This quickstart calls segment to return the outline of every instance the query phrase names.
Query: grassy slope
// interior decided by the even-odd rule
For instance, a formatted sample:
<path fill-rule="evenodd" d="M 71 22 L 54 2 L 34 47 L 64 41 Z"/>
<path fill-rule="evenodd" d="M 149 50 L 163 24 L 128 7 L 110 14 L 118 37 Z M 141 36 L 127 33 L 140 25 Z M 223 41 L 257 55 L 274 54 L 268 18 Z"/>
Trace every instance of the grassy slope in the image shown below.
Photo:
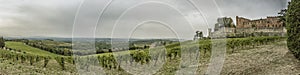
<path fill-rule="evenodd" d="M 51 57 L 57 56 L 61 56 L 47 51 L 46 51 L 36 48 L 23 44 L 25 43 L 17 42 L 5 42 L 6 46 L 10 48 L 16 49 L 27 52 L 28 53 L 29 53 L 42 56 L 53 56 Z"/>

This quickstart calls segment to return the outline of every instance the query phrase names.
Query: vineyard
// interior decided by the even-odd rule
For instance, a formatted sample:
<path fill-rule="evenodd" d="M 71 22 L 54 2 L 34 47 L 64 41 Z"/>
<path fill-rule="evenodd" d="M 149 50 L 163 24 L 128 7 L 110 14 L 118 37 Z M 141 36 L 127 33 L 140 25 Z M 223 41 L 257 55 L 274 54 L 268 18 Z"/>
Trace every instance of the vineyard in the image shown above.
<path fill-rule="evenodd" d="M 180 62 L 184 62 L 187 63 L 192 60 L 199 60 L 199 63 L 204 60 L 208 60 L 211 55 L 212 49 L 212 40 L 199 40 L 197 41 L 187 41 L 179 43 L 175 43 L 164 46 L 164 45 L 153 48 L 137 50 L 125 51 L 110 53 L 105 53 L 92 55 L 82 56 L 64 56 L 29 46 L 21 42 L 9 42 L 11 41 L 6 42 L 6 50 L 0 50 L 0 54 L 2 59 L 9 60 L 17 64 L 38 65 L 37 63 L 42 64 L 40 67 L 48 68 L 52 68 L 52 64 L 59 65 L 60 70 L 65 71 L 69 71 L 75 73 L 75 66 L 88 71 L 90 70 L 84 68 L 90 68 L 94 66 L 102 67 L 106 72 L 114 71 L 118 71 L 118 73 L 127 74 L 121 67 L 125 65 L 130 66 L 135 65 L 139 65 L 141 66 L 152 63 L 155 65 L 160 65 L 157 63 L 165 62 L 162 69 L 160 69 L 158 74 L 174 74 L 174 73 L 178 67 Z M 238 52 L 239 50 L 255 48 L 256 46 L 266 45 L 285 40 L 285 37 L 251 37 L 249 38 L 234 38 L 226 39 L 226 43 L 227 53 L 230 54 Z M 187 67 L 182 66 L 178 68 L 187 68 Z M 180 59 L 188 60 L 186 61 L 180 61 Z"/>

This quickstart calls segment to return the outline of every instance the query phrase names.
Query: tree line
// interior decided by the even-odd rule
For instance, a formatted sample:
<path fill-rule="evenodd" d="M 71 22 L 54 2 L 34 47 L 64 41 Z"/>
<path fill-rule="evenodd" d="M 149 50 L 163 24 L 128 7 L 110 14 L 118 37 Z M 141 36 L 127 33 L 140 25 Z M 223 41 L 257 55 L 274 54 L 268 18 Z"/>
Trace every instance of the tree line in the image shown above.
<path fill-rule="evenodd" d="M 53 46 L 50 46 L 46 44 L 41 41 L 28 41 L 30 42 L 25 42 L 25 44 L 33 47 L 38 48 L 42 50 L 43 50 L 53 53 L 66 56 L 71 56 L 73 54 L 71 50 L 71 49 L 66 48 L 62 48 Z"/>

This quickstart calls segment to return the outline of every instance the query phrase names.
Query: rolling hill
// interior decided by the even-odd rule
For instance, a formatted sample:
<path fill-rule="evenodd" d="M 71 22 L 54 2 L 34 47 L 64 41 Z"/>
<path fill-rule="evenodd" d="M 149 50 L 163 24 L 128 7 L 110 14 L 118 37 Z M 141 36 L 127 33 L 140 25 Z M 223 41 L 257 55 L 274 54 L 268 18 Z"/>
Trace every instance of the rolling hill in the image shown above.
<path fill-rule="evenodd" d="M 23 51 L 24 52 L 36 55 L 45 56 L 50 56 L 54 57 L 57 56 L 61 56 L 47 51 L 46 51 L 36 48 L 23 44 L 25 43 L 19 42 L 5 42 L 6 46 L 6 47 L 14 49 Z"/>

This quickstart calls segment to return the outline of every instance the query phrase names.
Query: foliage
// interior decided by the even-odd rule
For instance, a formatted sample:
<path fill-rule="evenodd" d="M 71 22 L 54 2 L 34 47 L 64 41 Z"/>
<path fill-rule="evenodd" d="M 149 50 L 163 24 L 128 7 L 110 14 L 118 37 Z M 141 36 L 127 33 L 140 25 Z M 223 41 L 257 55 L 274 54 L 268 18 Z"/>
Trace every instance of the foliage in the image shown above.
<path fill-rule="evenodd" d="M 143 51 L 145 50 L 137 50 L 139 51 L 135 51 L 130 54 L 135 62 L 138 62 L 142 64 L 147 63 L 148 63 L 151 58 L 148 53 L 148 52 Z"/>
<path fill-rule="evenodd" d="M 284 39 L 284 37 L 253 37 L 249 38 L 242 38 L 228 39 L 227 42 L 227 47 L 228 49 L 232 49 L 231 53 L 233 53 L 235 49 L 240 48 L 238 49 L 242 49 L 248 47 L 254 47 L 260 45 L 264 45 L 278 41 L 281 41 L 279 40 Z"/>
<path fill-rule="evenodd" d="M 300 1 L 298 0 L 293 0 L 289 3 L 287 11 L 285 14 L 285 18 L 286 22 L 285 22 L 287 26 L 286 27 L 288 35 L 287 44 L 287 45 L 289 49 L 295 56 L 296 57 L 299 59 L 300 59 Z"/>
<path fill-rule="evenodd" d="M 111 54 L 102 54 L 104 55 L 99 55 L 98 58 L 99 63 L 102 67 L 112 69 L 112 68 L 116 68 L 117 64 L 116 60 L 115 60 L 113 55 Z"/>

